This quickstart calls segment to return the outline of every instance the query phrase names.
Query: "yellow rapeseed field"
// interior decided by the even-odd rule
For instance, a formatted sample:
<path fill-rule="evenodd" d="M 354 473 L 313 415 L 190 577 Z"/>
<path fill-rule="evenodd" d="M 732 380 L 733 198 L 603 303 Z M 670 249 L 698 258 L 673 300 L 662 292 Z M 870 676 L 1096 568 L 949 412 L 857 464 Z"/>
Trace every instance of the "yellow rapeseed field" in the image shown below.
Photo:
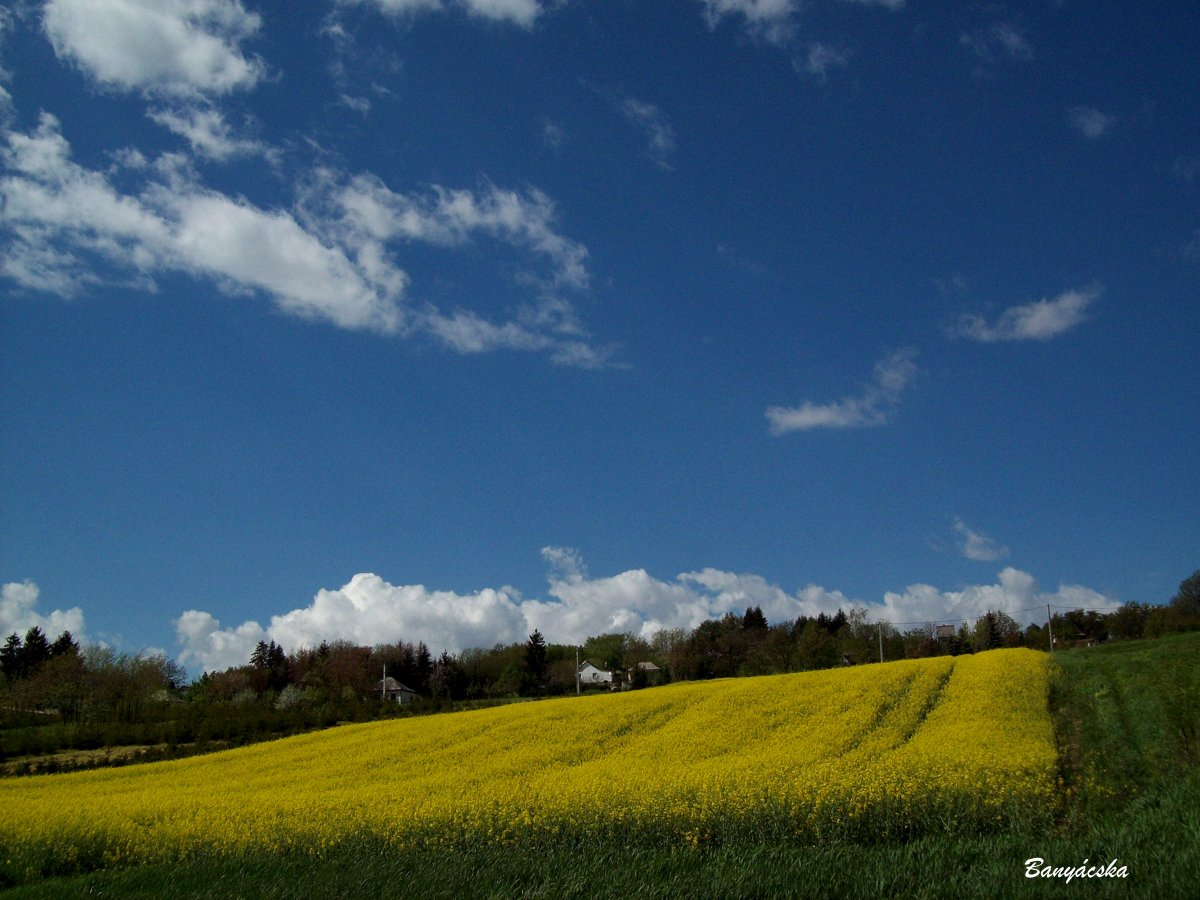
<path fill-rule="evenodd" d="M 8 864 L 53 857 L 59 866 L 77 858 L 91 866 L 186 859 L 212 853 L 296 850 L 314 854 L 367 835 L 401 847 L 627 839 L 697 844 L 711 841 L 893 837 L 921 833 L 977 831 L 1050 816 L 1056 797 L 1056 751 L 1047 706 L 1048 663 L 1044 653 L 1005 649 L 967 657 L 926 659 L 813 673 L 680 684 L 636 692 L 520 704 L 494 709 L 350 726 L 202 757 L 109 770 L 5 780 L 0 783 L 0 850 Z"/>

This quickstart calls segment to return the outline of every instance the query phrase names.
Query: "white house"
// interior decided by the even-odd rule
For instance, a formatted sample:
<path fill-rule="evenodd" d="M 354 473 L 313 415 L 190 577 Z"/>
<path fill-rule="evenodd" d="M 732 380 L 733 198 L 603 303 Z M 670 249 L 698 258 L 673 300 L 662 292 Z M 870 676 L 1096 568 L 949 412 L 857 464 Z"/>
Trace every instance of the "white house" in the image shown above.
<path fill-rule="evenodd" d="M 580 666 L 578 673 L 580 683 L 586 685 L 592 685 L 605 683 L 611 684 L 613 680 L 612 672 L 601 670 L 585 660 Z"/>
<path fill-rule="evenodd" d="M 390 676 L 387 676 L 379 682 L 376 682 L 373 694 L 375 698 L 395 702 L 401 705 L 407 705 L 414 702 L 418 697 L 417 693 Z"/>

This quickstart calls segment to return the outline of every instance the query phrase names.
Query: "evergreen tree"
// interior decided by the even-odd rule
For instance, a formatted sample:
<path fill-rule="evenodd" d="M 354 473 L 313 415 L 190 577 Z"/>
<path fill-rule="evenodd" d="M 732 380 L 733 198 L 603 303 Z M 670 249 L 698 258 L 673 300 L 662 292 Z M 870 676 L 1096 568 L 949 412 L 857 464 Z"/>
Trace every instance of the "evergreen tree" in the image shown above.
<path fill-rule="evenodd" d="M 435 699 L 451 700 L 462 699 L 465 695 L 465 683 L 464 673 L 457 660 L 444 650 L 434 666 L 429 681 L 428 690 Z"/>
<path fill-rule="evenodd" d="M 25 677 L 32 676 L 51 656 L 49 641 L 39 627 L 35 626 L 26 633 L 21 651 L 21 666 Z"/>
<path fill-rule="evenodd" d="M 256 670 L 263 670 L 269 667 L 269 651 L 267 642 L 260 640 L 257 644 L 255 649 L 252 653 L 249 662 L 250 666 Z"/>
<path fill-rule="evenodd" d="M 751 608 L 747 608 L 741 622 L 743 631 L 751 631 L 766 632 L 769 626 L 766 618 L 759 606 Z"/>
<path fill-rule="evenodd" d="M 56 658 L 62 656 L 71 656 L 78 657 L 80 653 L 80 647 L 69 631 L 64 631 L 59 636 L 50 646 L 50 654 L 51 658 Z"/>
<path fill-rule="evenodd" d="M 23 676 L 22 667 L 22 641 L 18 634 L 11 633 L 0 651 L 0 670 L 9 682 L 15 681 Z"/>
<path fill-rule="evenodd" d="M 529 637 L 525 647 L 525 665 L 532 687 L 539 691 L 544 680 L 546 665 L 546 646 L 545 641 L 539 630 L 535 630 Z"/>
<path fill-rule="evenodd" d="M 418 644 L 416 652 L 414 671 L 414 683 L 410 686 L 421 695 L 428 692 L 430 679 L 434 670 L 434 664 L 429 649 L 423 641 Z"/>

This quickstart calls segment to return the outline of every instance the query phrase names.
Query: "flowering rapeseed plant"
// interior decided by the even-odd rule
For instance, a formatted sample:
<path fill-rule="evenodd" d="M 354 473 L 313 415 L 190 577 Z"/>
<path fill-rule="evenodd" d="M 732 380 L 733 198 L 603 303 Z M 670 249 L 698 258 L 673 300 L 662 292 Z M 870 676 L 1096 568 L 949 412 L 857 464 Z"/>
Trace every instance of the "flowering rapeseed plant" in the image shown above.
<path fill-rule="evenodd" d="M 1048 659 L 1032 650 L 1003 650 L 967 657 L 925 659 L 822 672 L 692 683 L 617 695 L 569 698 L 462 713 L 350 726 L 201 757 L 116 769 L 0 781 L 0 842 L 9 865 L 79 864 L 90 866 L 180 860 L 208 853 L 301 851 L 316 854 L 368 834 L 401 847 L 605 839 L 653 840 L 696 844 L 708 841 L 896 837 L 920 833 L 976 831 L 1050 816 L 1057 791 L 1055 747 L 1047 707 Z"/>

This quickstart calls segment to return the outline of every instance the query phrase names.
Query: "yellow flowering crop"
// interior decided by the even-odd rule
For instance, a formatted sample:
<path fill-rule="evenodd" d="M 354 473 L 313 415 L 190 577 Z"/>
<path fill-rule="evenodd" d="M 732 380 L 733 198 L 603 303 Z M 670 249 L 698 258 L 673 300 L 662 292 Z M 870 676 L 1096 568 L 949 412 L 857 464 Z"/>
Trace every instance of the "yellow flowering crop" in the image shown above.
<path fill-rule="evenodd" d="M 369 834 L 399 847 L 616 839 L 701 843 L 714 840 L 877 838 L 943 831 L 975 831 L 1049 816 L 1054 804 L 1057 760 L 1047 706 L 1047 659 L 1032 650 L 1002 650 L 968 657 L 927 659 L 812 673 L 680 684 L 624 694 L 550 700 L 477 711 L 349 726 L 202 757 L 107 770 L 0 781 L 0 862 L 83 859 L 88 866 L 174 860 L 212 853 L 297 850 L 314 854 Z"/>

